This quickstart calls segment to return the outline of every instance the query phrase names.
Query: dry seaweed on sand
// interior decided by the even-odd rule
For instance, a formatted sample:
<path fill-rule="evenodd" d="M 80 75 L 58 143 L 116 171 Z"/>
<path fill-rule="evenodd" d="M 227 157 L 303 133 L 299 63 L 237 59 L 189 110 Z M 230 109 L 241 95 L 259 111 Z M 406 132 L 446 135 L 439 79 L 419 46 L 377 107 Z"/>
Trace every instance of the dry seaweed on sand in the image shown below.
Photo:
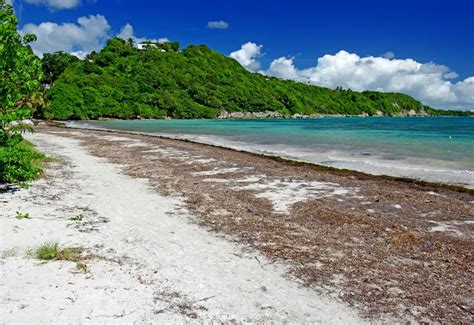
<path fill-rule="evenodd" d="M 471 221 L 474 215 L 473 194 L 432 186 L 428 184 L 314 168 L 306 165 L 294 164 L 226 149 L 175 140 L 139 135 L 116 135 L 148 145 L 127 147 L 120 143 L 102 139 L 103 132 L 81 131 L 88 140 L 83 144 L 95 154 L 126 166 L 126 172 L 132 176 L 149 179 L 152 186 L 162 193 L 178 193 L 186 199 L 187 207 L 196 217 L 196 222 L 260 251 L 271 259 L 288 263 L 296 276 L 300 277 L 308 286 L 324 286 L 329 291 L 338 289 L 337 295 L 349 304 L 357 307 L 368 316 L 388 315 L 407 320 L 453 322 L 472 322 L 474 294 L 472 284 L 474 265 L 474 226 Z M 356 195 L 308 196 L 292 202 L 286 214 L 275 210 L 272 201 L 262 195 L 262 190 L 269 182 L 282 179 L 309 182 L 323 182 L 336 184 L 342 188 L 357 188 Z M 232 172 L 209 176 L 201 173 L 215 169 L 238 168 Z M 253 183 L 259 185 L 247 190 L 242 188 L 241 179 L 256 178 Z M 193 159 L 212 159 L 207 164 L 193 163 Z"/>

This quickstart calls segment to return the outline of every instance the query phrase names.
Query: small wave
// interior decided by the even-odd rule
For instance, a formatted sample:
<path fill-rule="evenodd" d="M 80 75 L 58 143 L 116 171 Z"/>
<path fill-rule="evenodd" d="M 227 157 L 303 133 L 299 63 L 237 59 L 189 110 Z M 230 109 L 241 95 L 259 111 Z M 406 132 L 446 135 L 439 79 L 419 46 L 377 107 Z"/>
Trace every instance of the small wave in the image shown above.
<path fill-rule="evenodd" d="M 362 156 L 366 159 L 360 158 L 349 157 L 340 151 L 337 156 L 323 152 L 318 152 L 298 151 L 292 147 L 283 147 L 273 146 L 273 148 L 263 148 L 257 145 L 230 140 L 218 138 L 212 135 L 195 135 L 191 136 L 184 134 L 173 134 L 173 138 L 190 140 L 198 142 L 221 146 L 239 150 L 282 157 L 307 162 L 319 164 L 331 167 L 350 169 L 376 175 L 385 175 L 399 177 L 405 177 L 429 181 L 439 182 L 466 186 L 470 188 L 474 188 L 474 171 L 468 170 L 459 170 L 442 168 L 430 165 L 430 166 L 411 163 L 401 158 L 397 160 L 384 160 L 383 158 L 372 155 L 370 160 L 367 155 Z M 171 136 L 168 134 L 162 134 L 165 136 Z"/>

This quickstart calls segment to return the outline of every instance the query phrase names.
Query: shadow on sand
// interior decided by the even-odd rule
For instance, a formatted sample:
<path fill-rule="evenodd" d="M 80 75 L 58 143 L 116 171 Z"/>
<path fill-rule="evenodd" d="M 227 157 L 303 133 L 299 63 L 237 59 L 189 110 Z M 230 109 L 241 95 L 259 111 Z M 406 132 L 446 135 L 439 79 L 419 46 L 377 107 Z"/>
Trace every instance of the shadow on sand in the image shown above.
<path fill-rule="evenodd" d="M 13 193 L 18 191 L 22 188 L 20 186 L 13 184 L 4 183 L 0 183 L 0 194 Z"/>

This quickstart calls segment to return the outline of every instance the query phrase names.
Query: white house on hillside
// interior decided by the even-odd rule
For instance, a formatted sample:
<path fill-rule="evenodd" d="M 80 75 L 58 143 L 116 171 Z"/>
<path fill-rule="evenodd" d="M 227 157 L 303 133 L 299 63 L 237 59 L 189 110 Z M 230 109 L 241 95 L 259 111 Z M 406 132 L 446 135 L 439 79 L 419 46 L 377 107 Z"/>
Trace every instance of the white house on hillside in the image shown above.
<path fill-rule="evenodd" d="M 146 50 L 147 47 L 155 47 L 155 48 L 157 47 L 156 44 L 152 43 L 138 43 L 136 47 L 138 48 L 136 49 L 142 50 Z"/>

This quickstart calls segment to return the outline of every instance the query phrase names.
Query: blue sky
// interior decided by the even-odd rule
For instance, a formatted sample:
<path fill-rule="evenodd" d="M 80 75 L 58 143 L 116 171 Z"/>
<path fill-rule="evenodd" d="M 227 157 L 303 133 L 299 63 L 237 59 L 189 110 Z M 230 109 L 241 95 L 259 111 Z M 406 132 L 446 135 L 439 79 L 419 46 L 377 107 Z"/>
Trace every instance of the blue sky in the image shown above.
<path fill-rule="evenodd" d="M 97 21 L 84 21 L 82 27 L 77 18 L 101 15 L 105 19 L 99 32 L 91 26 L 90 31 L 96 39 L 95 43 L 82 40 L 81 36 L 74 35 L 78 44 L 72 44 L 65 41 L 64 50 L 75 52 L 86 52 L 102 43 L 106 37 L 117 35 L 125 24 L 133 25 L 133 35 L 138 38 L 167 39 L 180 42 L 184 46 L 191 44 L 204 44 L 226 55 L 241 49 L 242 44 L 253 43 L 234 56 L 247 68 L 286 78 L 294 79 L 330 87 L 338 84 L 358 90 L 370 88 L 387 91 L 401 91 L 409 93 L 428 104 L 450 108 L 474 109 L 474 80 L 469 79 L 474 73 L 474 0 L 427 1 L 423 0 L 401 1 L 370 0 L 360 1 L 334 1 L 230 0 L 188 1 L 102 0 L 15 0 L 14 5 L 20 20 L 20 30 L 39 32 L 39 42 L 48 45 L 38 46 L 38 52 L 61 49 L 61 40 L 53 39 L 54 34 L 48 34 L 51 27 L 38 29 L 41 23 L 50 22 L 62 26 L 66 23 L 74 24 L 83 29 L 86 24 L 94 25 Z M 346 69 L 335 74 L 330 74 L 332 67 L 352 62 Z M 389 69 L 391 82 L 387 83 L 381 73 Z M 404 70 L 410 70 L 410 79 L 399 79 Z M 394 72 L 394 62 L 398 59 L 403 66 Z M 369 81 L 362 80 L 354 74 L 367 74 Z M 221 22 L 210 26 L 228 27 L 224 28 L 208 28 L 208 22 Z M 376 64 L 367 58 L 385 58 Z M 424 79 L 424 85 L 414 84 L 416 79 Z M 427 89 L 437 82 L 438 88 Z M 328 60 L 316 61 L 326 55 Z M 357 70 L 356 66 L 362 66 L 367 68 Z M 403 81 L 409 86 L 400 86 Z"/>

